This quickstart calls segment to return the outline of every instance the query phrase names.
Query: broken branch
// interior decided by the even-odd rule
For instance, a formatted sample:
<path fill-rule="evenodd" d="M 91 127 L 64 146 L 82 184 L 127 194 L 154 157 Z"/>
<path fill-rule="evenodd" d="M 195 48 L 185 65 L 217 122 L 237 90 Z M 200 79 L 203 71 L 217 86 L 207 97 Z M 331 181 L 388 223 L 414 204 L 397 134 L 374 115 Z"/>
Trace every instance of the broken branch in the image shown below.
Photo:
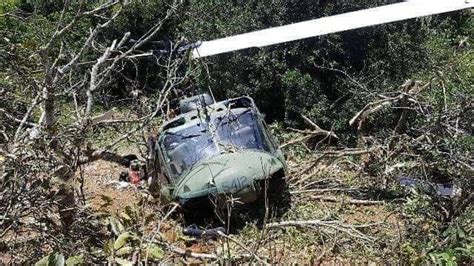
<path fill-rule="evenodd" d="M 376 205 L 385 203 L 382 201 L 362 200 L 352 199 L 347 199 L 349 200 L 342 198 L 343 199 L 338 199 L 335 197 L 330 197 L 319 195 L 311 195 L 310 198 L 322 201 L 338 203 L 346 203 L 356 205 Z"/>
<path fill-rule="evenodd" d="M 356 229 L 354 225 L 345 224 L 335 220 L 331 221 L 313 220 L 307 220 L 305 221 L 288 221 L 278 222 L 266 224 L 266 228 L 270 228 L 270 229 L 274 228 L 287 227 L 305 227 L 320 226 L 330 228 L 334 230 L 343 232 L 353 237 L 362 239 L 368 241 L 372 241 L 376 240 L 372 237 L 368 237 Z M 371 225 L 361 225 L 364 227 L 373 226 Z"/>

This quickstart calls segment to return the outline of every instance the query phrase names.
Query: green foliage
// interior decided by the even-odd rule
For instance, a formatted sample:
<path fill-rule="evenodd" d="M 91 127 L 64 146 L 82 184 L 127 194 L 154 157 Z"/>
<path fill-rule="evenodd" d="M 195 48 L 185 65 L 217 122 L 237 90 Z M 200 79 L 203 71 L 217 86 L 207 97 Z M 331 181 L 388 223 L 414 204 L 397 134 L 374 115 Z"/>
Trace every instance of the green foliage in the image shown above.
<path fill-rule="evenodd" d="M 154 215 L 149 215 L 145 216 L 141 213 L 139 208 L 127 206 L 124 212 L 120 212 L 118 216 L 112 216 L 108 219 L 111 231 L 115 236 L 104 244 L 104 252 L 110 257 L 113 257 L 116 262 L 121 265 L 127 265 L 131 263 L 128 259 L 132 256 L 135 251 L 139 251 L 142 259 L 154 260 L 155 261 L 163 259 L 165 252 L 161 247 L 156 244 L 148 242 L 150 240 L 143 239 L 143 231 L 137 226 L 142 224 L 146 226 L 155 219 Z"/>
<path fill-rule="evenodd" d="M 253 96 L 269 121 L 278 121 L 271 128 L 281 133 L 285 126 L 304 127 L 300 114 L 304 114 L 323 128 L 335 130 L 342 145 L 352 146 L 355 142 L 354 128 L 348 125 L 349 119 L 380 94 L 396 91 L 405 79 L 433 80 L 431 87 L 420 96 L 420 101 L 431 107 L 422 110 L 425 115 L 413 115 L 409 117 L 408 128 L 401 141 L 429 132 L 433 138 L 426 142 L 403 143 L 410 154 L 401 154 L 396 160 L 388 156 L 378 162 L 371 157 L 365 174 L 383 178 L 404 174 L 420 179 L 450 181 L 467 191 L 467 195 L 472 192 L 472 172 L 460 166 L 459 157 L 471 162 L 474 143 L 472 124 L 473 111 L 472 102 L 474 80 L 472 42 L 474 35 L 473 17 L 468 11 L 389 24 L 262 48 L 257 48 L 220 55 L 190 64 L 179 71 L 184 73 L 197 68 L 190 79 L 179 88 L 186 94 L 194 94 L 211 88 L 217 99 L 247 95 Z M 208 40 L 374 6 L 381 2 L 375 0 L 353 1 L 240 0 L 236 1 L 186 1 L 152 41 L 191 41 Z M 8 15 L 0 17 L 0 90 L 0 108 L 20 119 L 30 105 L 34 89 L 27 85 L 45 73 L 38 71 L 39 60 L 35 54 L 48 40 L 55 29 L 61 13 L 63 1 L 40 1 L 9 0 L 0 2 L 0 14 L 13 12 L 24 19 Z M 418 191 L 408 197 L 402 208 L 407 230 L 406 242 L 402 244 L 403 259 L 415 263 L 421 262 L 451 265 L 469 263 L 473 255 L 472 207 L 455 208 L 454 201 Z M 103 244 L 105 254 L 113 258 L 116 263 L 126 265 L 135 250 L 155 260 L 163 259 L 165 253 L 159 245 L 141 243 L 141 233 L 135 225 L 152 221 L 155 216 L 142 217 L 135 208 L 127 208 L 125 212 L 109 218 L 110 234 Z M 157 67 L 154 59 L 143 59 L 135 64 L 127 63 L 109 86 L 102 89 L 100 104 L 118 106 L 128 114 L 130 91 L 141 90 L 152 100 L 144 104 L 153 102 L 156 90 L 166 81 L 166 71 Z M 167 10 L 168 0 L 156 1 L 137 1 L 127 7 L 110 28 L 100 34 L 97 45 L 121 38 L 125 31 L 131 31 L 131 38 L 135 39 L 154 26 Z M 394 127 L 399 117 L 397 110 L 388 110 L 372 116 L 367 129 L 375 143 L 382 143 L 392 136 Z M 77 53 L 91 29 L 101 19 L 95 17 L 83 20 L 71 29 L 63 41 L 70 54 Z M 65 264 L 70 266 L 86 262 L 83 255 L 66 257 L 72 253 L 61 250 L 42 258 L 37 265 Z M 287 218 L 307 219 L 324 216 L 313 202 L 309 201 L 287 213 Z M 61 104 L 59 124 L 68 122 L 73 111 L 71 95 L 58 95 Z M 294 246 L 303 248 L 311 237 L 292 229 L 284 232 L 295 237 Z M 309 151 L 302 145 L 286 153 L 298 162 L 310 156 Z M 93 133 L 94 141 L 105 141 L 113 137 L 108 130 Z M 453 134 L 443 126 L 451 116 L 458 122 L 451 126 L 463 134 Z M 295 133 L 278 134 L 281 143 L 295 138 Z M 72 19 L 75 13 L 74 6 L 65 13 L 66 22 Z M 14 132 L 16 124 L 2 123 L 8 132 Z M 95 60 L 97 56 L 92 48 L 84 59 Z M 156 42 L 141 47 L 145 51 L 158 47 Z M 348 185 L 360 176 L 350 176 L 345 181 Z M 85 1 L 89 8 L 102 1 Z M 114 199 L 104 197 L 104 208 Z M 248 231 L 249 236 L 257 234 L 257 228 Z M 400 190 L 385 187 L 386 194 L 391 189 L 398 194 Z M 39 172 L 44 172 L 45 166 L 38 164 Z M 6 118 L 0 113 L 1 122 Z M 391 166 L 397 169 L 388 172 Z"/>
<path fill-rule="evenodd" d="M 164 258 L 165 253 L 162 248 L 154 244 L 150 244 L 149 246 L 148 244 L 147 250 L 146 252 L 148 253 L 150 258 L 156 260 L 160 260 Z"/>
<path fill-rule="evenodd" d="M 403 79 L 423 65 L 425 56 L 424 49 L 421 45 L 426 29 L 421 20 L 380 26 L 267 47 L 220 55 L 208 59 L 210 74 L 209 84 L 218 98 L 247 94 L 255 98 L 259 106 L 270 121 L 276 119 L 291 124 L 303 124 L 296 113 L 304 113 L 322 126 L 327 127 L 335 126 L 336 130 L 349 131 L 347 120 L 362 107 L 363 99 L 372 90 L 385 91 L 399 85 Z M 189 4 L 188 10 L 189 18 L 182 23 L 183 34 L 191 40 L 207 40 L 239 33 L 281 25 L 376 5 L 377 1 L 369 1 L 336 3 L 325 1 L 267 1 L 229 2 L 215 6 L 212 1 L 196 1 Z M 358 88 L 339 72 L 319 68 L 319 66 L 342 70 L 352 76 L 364 76 L 362 83 L 367 87 L 367 91 Z M 383 88 L 377 85 L 383 83 Z M 302 80 L 296 82 L 297 77 Z"/>
<path fill-rule="evenodd" d="M 116 258 L 114 259 L 115 261 L 118 265 L 131 266 L 133 265 L 133 262 L 129 261 L 125 259 L 120 258 Z"/>
<path fill-rule="evenodd" d="M 0 3 L 0 14 L 3 14 L 15 9 L 15 8 L 18 4 L 21 1 L 17 0 L 5 0 Z"/>
<path fill-rule="evenodd" d="M 66 263 L 66 266 L 68 266 L 81 265 L 85 263 L 84 256 L 83 254 L 76 256 L 72 256 L 68 257 L 65 263 Z"/>
<path fill-rule="evenodd" d="M 120 234 L 117 238 L 114 243 L 114 249 L 117 250 L 118 250 L 123 247 L 131 236 L 129 232 L 125 232 L 121 234 Z"/>
<path fill-rule="evenodd" d="M 123 225 L 120 220 L 113 216 L 112 215 L 109 219 L 109 223 L 111 227 L 112 232 L 117 236 L 121 235 L 125 230 Z"/>
<path fill-rule="evenodd" d="M 308 74 L 303 74 L 297 70 L 288 70 L 283 74 L 281 79 L 285 102 L 285 120 L 286 124 L 293 124 L 296 122 L 301 121 L 301 116 L 300 114 L 305 112 L 305 110 L 312 110 L 311 115 L 318 118 L 318 114 L 327 108 L 327 99 L 321 90 L 318 81 L 314 79 Z M 313 106 L 312 102 L 307 99 L 312 99 L 319 104 Z M 307 94 L 300 93 L 303 91 L 307 92 Z"/>
<path fill-rule="evenodd" d="M 433 207 L 425 201 L 411 200 L 407 204 L 406 211 L 411 213 L 409 219 L 415 220 L 409 226 L 421 226 L 426 229 L 412 227 L 409 233 L 413 234 L 402 247 L 405 257 L 413 263 L 418 263 L 422 261 L 429 263 L 430 262 L 441 265 L 456 265 L 465 263 L 470 261 L 474 255 L 474 240 L 472 224 L 472 210 L 467 211 L 444 229 L 438 221 L 431 220 L 426 210 Z M 418 211 L 412 208 L 417 204 Z"/>
<path fill-rule="evenodd" d="M 63 265 L 70 266 L 81 265 L 85 263 L 84 259 L 84 255 L 72 256 L 68 257 L 65 261 L 65 258 L 63 254 L 55 252 L 44 257 L 42 259 L 35 263 L 35 266 L 65 266 Z"/>
<path fill-rule="evenodd" d="M 193 75 L 194 79 L 183 85 L 184 93 L 193 94 L 211 88 L 218 99 L 246 94 L 255 98 L 260 109 L 266 114 L 269 121 L 279 120 L 294 126 L 303 124 L 298 113 L 304 113 L 323 127 L 333 127 L 338 131 L 351 131 L 346 121 L 363 106 L 364 97 L 373 90 L 380 92 L 390 90 L 423 64 L 425 56 L 422 39 L 425 35 L 426 27 L 421 20 L 374 27 L 258 49 L 251 49 L 206 59 L 209 63 L 209 73 L 202 68 Z M 154 41 L 177 42 L 184 38 L 189 41 L 207 40 L 239 33 L 281 25 L 376 5 L 378 1 L 367 1 L 336 3 L 325 1 L 266 1 L 230 1 L 217 4 L 213 1 L 190 1 L 183 4 L 172 19 L 166 22 Z M 138 89 L 150 94 L 163 85 L 162 71 L 156 68 L 154 60 L 143 59 L 135 64 L 126 64 L 113 83 L 103 90 L 108 96 L 104 103 L 129 96 L 130 91 Z M 120 17 L 100 36 L 101 40 L 120 39 L 124 32 L 133 29 L 131 38 L 135 39 L 152 27 L 165 14 L 167 1 L 137 1 L 128 6 Z M 20 28 L 20 22 L 9 18 L 9 28 L 16 29 L 5 33 L 14 42 L 18 42 L 28 49 L 36 49 L 51 33 L 59 16 L 58 0 L 47 4 L 32 2 L 20 5 L 23 9 L 35 12 L 34 19 L 38 21 L 30 24 L 29 28 Z M 92 19 L 83 21 L 75 29 L 67 41 L 71 48 L 82 43 L 90 27 L 97 23 Z M 339 72 L 323 69 L 318 66 L 342 70 L 350 76 L 361 76 L 360 80 L 367 89 L 362 91 Z M 154 48 L 154 43 L 142 47 L 144 51 Z M 74 15 L 71 9 L 67 16 Z"/>

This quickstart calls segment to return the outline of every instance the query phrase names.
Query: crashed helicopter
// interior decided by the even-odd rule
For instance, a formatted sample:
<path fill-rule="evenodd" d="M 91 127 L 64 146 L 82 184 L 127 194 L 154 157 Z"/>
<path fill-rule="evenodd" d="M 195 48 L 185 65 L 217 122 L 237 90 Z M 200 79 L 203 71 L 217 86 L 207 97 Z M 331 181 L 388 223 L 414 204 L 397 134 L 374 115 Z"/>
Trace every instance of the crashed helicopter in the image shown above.
<path fill-rule="evenodd" d="M 150 137 L 148 141 L 147 175 L 152 179 L 150 188 L 156 188 L 165 199 L 178 201 L 185 206 L 200 206 L 200 202 L 226 195 L 230 195 L 245 203 L 255 201 L 264 189 L 267 181 L 276 180 L 284 176 L 286 170 L 284 157 L 274 140 L 254 102 L 250 97 L 242 97 L 216 102 L 208 95 L 204 94 L 181 100 L 179 108 L 180 113 L 177 117 L 165 122 L 158 133 Z M 177 52 L 191 49 L 193 58 L 198 58 L 255 47 L 260 47 L 354 29 L 470 8 L 474 7 L 472 0 L 409 0 L 402 2 L 286 25 L 178 47 Z M 137 57 L 155 55 L 156 51 L 132 56 Z"/>
<path fill-rule="evenodd" d="M 276 180 L 281 181 L 285 173 L 286 166 L 283 154 L 276 143 L 252 98 L 247 96 L 216 102 L 207 94 L 196 96 L 181 100 L 179 106 L 180 114 L 172 119 L 164 123 L 159 133 L 149 138 L 148 145 L 150 151 L 147 165 L 148 175 L 159 184 L 160 194 L 170 200 L 177 200 L 183 206 L 193 208 L 213 200 L 218 200 L 220 196 L 229 195 L 243 203 L 254 202 L 266 187 L 270 180 Z"/>

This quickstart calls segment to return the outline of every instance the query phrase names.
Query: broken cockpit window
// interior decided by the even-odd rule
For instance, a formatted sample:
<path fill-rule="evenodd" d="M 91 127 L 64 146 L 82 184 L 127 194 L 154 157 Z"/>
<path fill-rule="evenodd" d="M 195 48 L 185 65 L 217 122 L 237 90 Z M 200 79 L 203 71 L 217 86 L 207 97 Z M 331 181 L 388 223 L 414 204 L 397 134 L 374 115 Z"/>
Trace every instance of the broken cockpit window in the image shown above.
<path fill-rule="evenodd" d="M 267 144 L 262 133 L 261 129 L 258 125 L 257 120 L 251 110 L 246 108 L 237 108 L 223 116 L 218 117 L 214 120 L 219 138 L 221 144 L 231 146 L 237 149 L 247 149 L 268 150 Z"/>
<path fill-rule="evenodd" d="M 236 150 L 243 149 L 251 149 L 268 151 L 268 144 L 259 125 L 256 117 L 252 110 L 247 108 L 235 108 L 228 112 L 212 117 L 211 121 L 212 125 L 211 127 L 204 123 L 197 124 L 177 131 L 167 131 L 162 142 L 162 147 L 164 152 L 166 163 L 174 177 L 180 176 L 184 171 L 189 169 L 197 163 L 217 154 L 221 152 L 228 152 L 228 149 Z M 211 128 L 215 129 L 214 136 L 210 132 Z"/>
<path fill-rule="evenodd" d="M 209 132 L 201 125 L 195 125 L 191 127 L 183 129 L 177 132 L 167 132 L 163 142 L 163 146 L 166 156 L 166 160 L 171 172 L 175 176 L 179 176 L 186 170 L 192 167 L 196 163 L 213 155 L 218 153 L 216 146 Z"/>

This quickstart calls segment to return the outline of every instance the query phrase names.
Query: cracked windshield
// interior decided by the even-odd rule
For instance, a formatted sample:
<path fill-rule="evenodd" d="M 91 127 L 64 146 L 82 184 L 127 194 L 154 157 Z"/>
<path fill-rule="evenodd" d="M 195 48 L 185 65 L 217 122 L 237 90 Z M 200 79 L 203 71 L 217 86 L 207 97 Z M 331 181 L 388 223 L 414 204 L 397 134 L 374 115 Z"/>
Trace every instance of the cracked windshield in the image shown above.
<path fill-rule="evenodd" d="M 204 123 L 198 124 L 181 130 L 175 133 L 168 132 L 163 142 L 163 146 L 167 156 L 166 160 L 171 171 L 175 177 L 180 175 L 195 164 L 214 155 L 224 151 L 230 152 L 240 149 L 250 149 L 267 150 L 263 135 L 259 128 L 254 115 L 250 109 L 239 108 L 222 115 L 211 115 L 213 126 L 217 133 L 216 138 L 213 138 L 208 126 Z"/>

